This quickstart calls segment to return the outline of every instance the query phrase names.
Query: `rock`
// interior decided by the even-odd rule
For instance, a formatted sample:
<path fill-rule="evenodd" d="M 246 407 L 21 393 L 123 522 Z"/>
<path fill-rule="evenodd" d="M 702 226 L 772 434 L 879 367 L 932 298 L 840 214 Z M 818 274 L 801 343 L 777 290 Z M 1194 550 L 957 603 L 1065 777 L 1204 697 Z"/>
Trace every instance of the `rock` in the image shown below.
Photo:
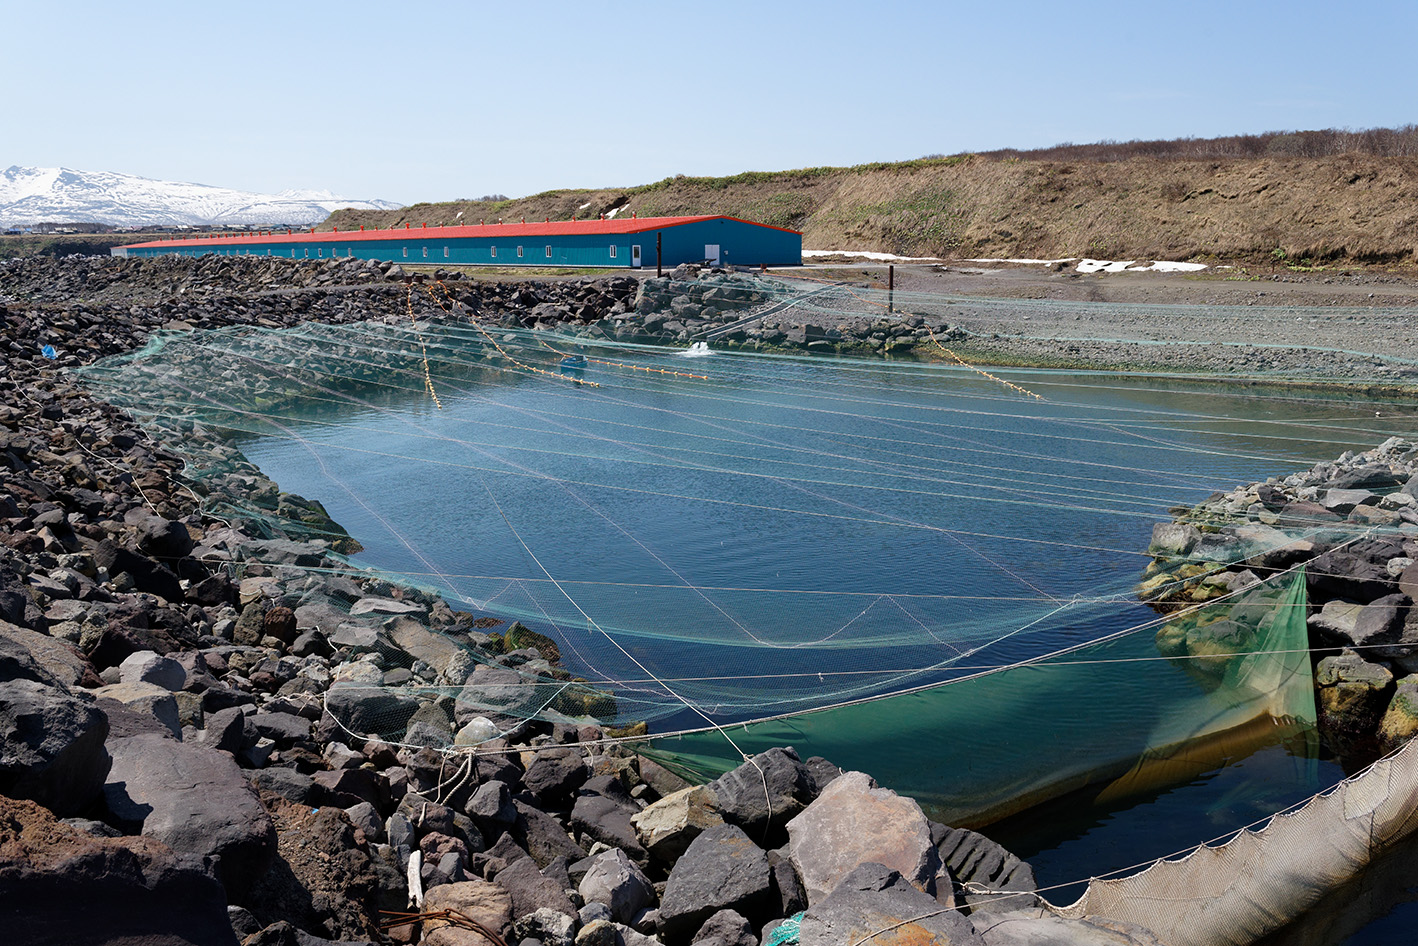
<path fill-rule="evenodd" d="M 228 918 L 225 892 L 196 856 L 179 854 L 155 839 L 143 837 L 101 838 L 59 822 L 50 811 L 34 803 L 0 796 L 0 895 L 5 921 L 4 941 L 12 946 L 52 946 L 57 943 L 76 944 L 132 943 L 147 946 L 234 946 L 237 942 Z"/>
<path fill-rule="evenodd" d="M 538 751 L 535 758 L 523 774 L 522 782 L 526 789 L 544 802 L 554 803 L 568 797 L 587 780 L 590 774 L 580 750 L 572 747 L 558 747 Z"/>
<path fill-rule="evenodd" d="M 807 891 L 809 903 L 816 903 L 862 863 L 883 864 L 898 872 L 919 889 L 930 892 L 940 863 L 928 821 L 915 801 L 879 787 L 864 773 L 849 772 L 835 780 L 810 806 L 788 824 L 789 843 L 786 849 Z"/>
<path fill-rule="evenodd" d="M 0 683 L 0 795 L 35 801 L 61 816 L 78 815 L 98 797 L 110 768 L 110 757 L 104 746 L 109 732 L 108 720 L 92 701 L 78 698 L 59 688 L 20 678 Z"/>
<path fill-rule="evenodd" d="M 325 694 L 325 707 L 349 731 L 362 735 L 402 732 L 410 718 L 420 705 L 418 700 L 396 694 L 379 686 L 364 686 L 335 682 Z"/>
<path fill-rule="evenodd" d="M 252 773 L 250 777 L 251 784 L 259 791 L 271 793 L 290 801 L 309 806 L 314 806 L 320 803 L 324 796 L 324 790 L 316 785 L 312 778 L 293 769 L 284 767 L 271 767 Z"/>
<path fill-rule="evenodd" d="M 490 780 L 480 785 L 470 798 L 464 810 L 466 814 L 477 822 L 491 826 L 504 826 L 512 824 L 516 820 L 517 812 L 507 785 L 499 780 Z"/>
<path fill-rule="evenodd" d="M 1403 677 L 1398 681 L 1391 700 L 1379 724 L 1379 737 L 1381 745 L 1387 750 L 1397 748 L 1418 733 L 1418 674 Z"/>
<path fill-rule="evenodd" d="M 713 793 L 724 821 L 738 825 L 755 837 L 763 837 L 785 825 L 812 801 L 816 793 L 816 786 L 810 772 L 791 748 L 775 748 L 759 754 L 730 772 L 709 783 L 706 787 Z"/>
<path fill-rule="evenodd" d="M 759 938 L 746 918 L 731 910 L 721 910 L 712 915 L 701 927 L 691 942 L 703 946 L 758 946 Z"/>
<path fill-rule="evenodd" d="M 1319 613 L 1310 615 L 1307 621 L 1309 628 L 1314 632 L 1336 642 L 1352 641 L 1356 622 L 1365 605 L 1340 599 L 1332 599 L 1325 602 Z"/>
<path fill-rule="evenodd" d="M 629 924 L 639 912 L 654 901 L 654 891 L 650 881 L 637 865 L 633 863 L 623 850 L 611 849 L 596 856 L 577 889 L 584 900 L 605 903 L 610 909 L 612 919 Z"/>
<path fill-rule="evenodd" d="M 724 823 L 719 811 L 714 793 L 702 785 L 679 790 L 648 806 L 630 818 L 640 841 L 651 856 L 666 864 L 673 864 L 684 852 L 692 841 L 707 828 Z"/>
<path fill-rule="evenodd" d="M 671 938 L 687 938 L 718 910 L 732 909 L 754 920 L 766 920 L 765 912 L 772 904 L 772 873 L 767 857 L 737 825 L 725 824 L 707 829 L 696 838 L 670 872 L 661 902 L 660 915 L 664 933 Z"/>
<path fill-rule="evenodd" d="M 327 806 L 316 811 L 304 805 L 269 796 L 264 800 L 277 830 L 278 841 L 272 866 L 255 882 L 245 905 L 263 925 L 285 920 L 304 930 L 317 930 L 335 940 L 370 940 L 378 937 L 374 906 L 379 876 L 365 845 L 357 844 L 354 827 L 342 811 Z"/>
<path fill-rule="evenodd" d="M 92 667 L 87 658 L 73 645 L 45 634 L 0 620 L 0 679 L 13 679 L 21 676 L 46 682 L 55 682 L 70 687 L 78 686 L 85 680 L 94 680 Z M 19 665 L 8 666 L 4 653 L 14 653 L 17 659 L 27 658 L 53 678 L 43 680 L 42 675 L 21 671 Z"/>
<path fill-rule="evenodd" d="M 425 912 L 455 911 L 502 937 L 510 930 L 512 903 L 510 894 L 495 884 L 480 880 L 469 880 L 458 883 L 445 884 L 428 891 L 424 904 Z M 494 942 L 475 930 L 463 929 L 445 920 L 425 921 L 423 943 L 427 946 L 495 946 Z"/>
<path fill-rule="evenodd" d="M 512 836 L 532 857 L 540 868 L 544 868 L 558 857 L 565 857 L 570 861 L 577 861 L 586 857 L 586 852 L 580 848 L 556 819 L 551 815 L 519 799 L 513 799 L 518 816 L 511 829 Z"/>
<path fill-rule="evenodd" d="M 615 925 L 610 920 L 598 919 L 585 924 L 577 934 L 575 940 L 576 946 L 618 946 L 618 937 Z"/>
<path fill-rule="evenodd" d="M 573 918 L 577 915 L 576 908 L 566 894 L 566 889 L 561 882 L 543 874 L 530 857 L 520 857 L 495 874 L 494 881 L 510 893 L 512 900 L 512 914 L 515 919 L 548 910 Z"/>
<path fill-rule="evenodd" d="M 1147 551 L 1149 555 L 1168 558 L 1179 558 L 1188 555 L 1196 546 L 1202 535 L 1194 526 L 1180 523 L 1163 522 L 1154 525 L 1150 544 Z"/>
<path fill-rule="evenodd" d="M 133 712 L 152 719 L 177 738 L 181 738 L 182 730 L 176 701 L 172 692 L 164 687 L 145 682 L 126 682 L 100 687 L 92 691 L 95 698 L 99 700 L 101 706 L 111 701 L 121 705 Z"/>
<path fill-rule="evenodd" d="M 1038 888 L 1031 866 L 992 840 L 973 831 L 931 823 L 931 832 L 945 875 L 938 880 L 936 896 L 941 901 L 944 893 L 939 884 L 952 882 L 961 887 L 958 896 L 973 914 L 988 911 L 1017 910 L 1033 906 L 1039 899 L 1032 893 Z M 964 885 L 977 885 L 993 891 L 1018 891 L 1018 894 L 971 893 Z"/>
<path fill-rule="evenodd" d="M 357 617 L 369 614 L 384 616 L 425 614 L 427 610 L 423 605 L 412 602 L 406 602 L 384 597 L 370 596 L 362 599 L 352 605 L 349 612 L 350 617 Z"/>
<path fill-rule="evenodd" d="M 692 786 L 689 782 L 650 759 L 643 756 L 637 756 L 638 767 L 641 779 L 662 798 Z"/>
<path fill-rule="evenodd" d="M 185 744 L 150 733 L 109 741 L 114 762 L 102 791 L 116 825 L 158 839 L 180 852 L 221 857 L 217 872 L 232 901 L 241 903 L 252 885 L 270 864 L 277 842 L 271 820 L 230 756 L 198 745 Z"/>
<path fill-rule="evenodd" d="M 542 908 L 514 920 L 511 941 L 525 943 L 529 938 L 548 946 L 572 946 L 575 940 L 576 922 L 574 913 L 570 916 L 556 910 Z"/>
<path fill-rule="evenodd" d="M 968 919 L 956 911 L 942 908 L 934 899 L 903 878 L 898 872 L 876 863 L 865 863 L 850 871 L 833 890 L 808 908 L 801 920 L 800 943 L 818 946 L 850 946 L 883 930 L 890 929 L 890 942 L 901 944 L 914 943 L 935 943 L 953 946 L 985 946 L 983 940 Z"/>
<path fill-rule="evenodd" d="M 1369 656 L 1387 659 L 1408 655 L 1418 648 L 1418 639 L 1408 639 L 1404 632 L 1405 622 L 1411 603 L 1405 594 L 1397 593 L 1381 597 L 1364 606 L 1356 617 L 1351 643 L 1365 648 Z"/>
<path fill-rule="evenodd" d="M 1388 705 L 1394 682 L 1393 674 L 1385 666 L 1367 661 L 1351 650 L 1346 649 L 1338 655 L 1323 658 L 1316 667 L 1317 700 L 1325 730 L 1347 740 L 1361 738 L 1372 732 Z"/>
<path fill-rule="evenodd" d="M 631 820 L 632 814 L 636 810 L 633 805 L 626 805 L 603 795 L 583 793 L 577 797 L 570 816 L 571 826 L 584 838 L 588 838 L 606 845 L 624 850 L 637 860 L 645 860 L 648 855 L 640 843 Z"/>

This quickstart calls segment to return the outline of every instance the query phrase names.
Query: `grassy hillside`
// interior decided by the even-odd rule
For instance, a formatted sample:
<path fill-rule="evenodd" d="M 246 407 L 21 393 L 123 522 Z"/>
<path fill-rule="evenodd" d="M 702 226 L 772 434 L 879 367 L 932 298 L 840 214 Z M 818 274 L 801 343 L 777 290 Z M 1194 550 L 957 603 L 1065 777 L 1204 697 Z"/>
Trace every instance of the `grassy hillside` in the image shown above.
<path fill-rule="evenodd" d="M 553 191 L 506 201 L 423 204 L 388 212 L 340 211 L 323 227 L 468 222 L 593 216 L 616 209 L 620 215 L 727 214 L 802 230 L 805 248 L 866 250 L 950 258 L 990 257 L 1269 260 L 1370 263 L 1412 263 L 1418 260 L 1418 156 L 1354 151 L 1313 156 L 1281 153 L 1220 157 L 1130 153 L 1116 160 L 1098 159 L 1083 145 L 1076 160 L 1052 148 L 1046 158 L 1010 153 L 933 158 L 900 163 L 748 173 L 721 178 L 676 177 L 640 187 Z"/>

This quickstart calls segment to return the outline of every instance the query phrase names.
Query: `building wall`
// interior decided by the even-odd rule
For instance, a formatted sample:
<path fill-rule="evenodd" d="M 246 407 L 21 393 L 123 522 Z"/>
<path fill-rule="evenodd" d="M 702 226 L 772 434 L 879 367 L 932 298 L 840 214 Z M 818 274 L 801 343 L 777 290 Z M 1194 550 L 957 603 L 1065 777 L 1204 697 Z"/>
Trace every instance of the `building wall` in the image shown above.
<path fill-rule="evenodd" d="M 561 234 L 557 235 L 441 238 L 435 230 L 411 230 L 393 239 L 342 240 L 339 233 L 321 234 L 292 244 L 255 237 L 231 243 L 220 241 L 114 248 L 115 255 L 137 256 L 182 255 L 186 256 L 219 255 L 277 256 L 298 259 L 348 258 L 390 260 L 400 263 L 439 265 L 563 266 L 574 267 L 631 267 L 633 244 L 641 247 L 643 267 L 656 266 L 656 234 L 661 236 L 663 266 L 705 260 L 706 245 L 719 245 L 722 265 L 798 265 L 801 261 L 801 235 L 728 219 L 692 222 L 634 234 Z"/>

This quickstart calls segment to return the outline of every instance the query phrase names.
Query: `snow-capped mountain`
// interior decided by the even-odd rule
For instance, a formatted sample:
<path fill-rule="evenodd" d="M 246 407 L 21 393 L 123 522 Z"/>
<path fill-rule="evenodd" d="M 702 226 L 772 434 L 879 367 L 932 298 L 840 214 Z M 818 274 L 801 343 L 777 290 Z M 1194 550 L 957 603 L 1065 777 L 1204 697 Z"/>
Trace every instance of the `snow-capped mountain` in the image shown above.
<path fill-rule="evenodd" d="M 283 191 L 272 196 L 207 185 L 153 180 L 114 172 L 12 166 L 0 173 L 0 225 L 15 226 L 45 222 L 75 223 L 94 222 L 117 226 L 182 225 L 236 226 L 243 225 L 311 224 L 322 221 L 334 210 L 342 208 L 393 209 L 403 206 L 389 201 L 344 199 L 327 191 Z"/>

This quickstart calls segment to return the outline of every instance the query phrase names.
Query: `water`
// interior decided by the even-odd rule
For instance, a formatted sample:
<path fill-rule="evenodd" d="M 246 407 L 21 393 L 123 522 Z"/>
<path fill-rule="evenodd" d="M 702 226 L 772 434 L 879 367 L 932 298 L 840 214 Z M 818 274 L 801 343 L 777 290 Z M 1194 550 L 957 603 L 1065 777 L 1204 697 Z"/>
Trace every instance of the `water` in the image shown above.
<path fill-rule="evenodd" d="M 840 360 L 704 355 L 689 361 L 664 351 L 617 354 L 623 363 L 681 374 L 635 372 L 593 361 L 584 375 L 597 389 L 501 372 L 438 379 L 442 411 L 412 392 L 395 393 L 288 421 L 283 435 L 252 439 L 242 449 L 285 490 L 316 498 L 366 547 L 358 562 L 408 576 L 491 614 L 518 618 L 556 638 L 574 670 L 642 692 L 622 704 L 666 727 L 685 719 L 652 678 L 731 720 L 853 697 L 1045 652 L 1142 623 L 1153 615 L 1130 598 L 1154 522 L 1218 489 L 1288 472 L 1413 431 L 1413 407 L 1352 397 L 1091 374 L 1012 372 L 1007 377 L 1042 401 L 963 369 Z M 1263 746 L 1182 784 L 1102 809 L 1066 799 L 995 827 L 996 836 L 1035 864 L 1043 884 L 1060 884 L 1123 868 L 1235 830 L 1342 777 L 1306 740 Z"/>

